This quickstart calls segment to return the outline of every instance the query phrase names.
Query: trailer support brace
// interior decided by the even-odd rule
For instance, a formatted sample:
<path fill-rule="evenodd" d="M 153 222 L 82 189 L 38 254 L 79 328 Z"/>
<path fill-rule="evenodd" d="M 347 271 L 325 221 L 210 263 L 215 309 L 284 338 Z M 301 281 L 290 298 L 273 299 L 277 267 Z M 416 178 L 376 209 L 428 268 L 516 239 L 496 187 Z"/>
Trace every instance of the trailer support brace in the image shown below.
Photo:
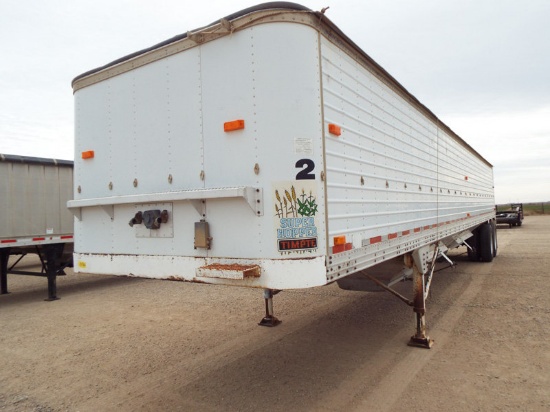
<path fill-rule="evenodd" d="M 264 296 L 265 302 L 266 316 L 262 319 L 258 325 L 263 326 L 272 327 L 276 326 L 282 322 L 274 316 L 273 305 L 273 298 L 274 294 L 278 293 L 278 291 L 275 292 L 271 289 L 264 289 Z"/>

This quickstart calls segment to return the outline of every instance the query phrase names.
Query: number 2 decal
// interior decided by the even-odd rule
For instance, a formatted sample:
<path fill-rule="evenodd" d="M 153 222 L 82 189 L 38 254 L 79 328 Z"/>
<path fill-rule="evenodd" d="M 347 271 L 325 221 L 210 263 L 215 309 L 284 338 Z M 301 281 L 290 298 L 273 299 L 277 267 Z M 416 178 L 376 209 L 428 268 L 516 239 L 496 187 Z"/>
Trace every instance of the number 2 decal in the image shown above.
<path fill-rule="evenodd" d="M 296 162 L 295 167 L 298 168 L 304 168 L 299 172 L 298 172 L 296 176 L 296 180 L 315 180 L 315 173 L 313 173 L 314 167 L 315 169 L 315 164 L 313 160 L 309 159 L 301 159 Z"/>

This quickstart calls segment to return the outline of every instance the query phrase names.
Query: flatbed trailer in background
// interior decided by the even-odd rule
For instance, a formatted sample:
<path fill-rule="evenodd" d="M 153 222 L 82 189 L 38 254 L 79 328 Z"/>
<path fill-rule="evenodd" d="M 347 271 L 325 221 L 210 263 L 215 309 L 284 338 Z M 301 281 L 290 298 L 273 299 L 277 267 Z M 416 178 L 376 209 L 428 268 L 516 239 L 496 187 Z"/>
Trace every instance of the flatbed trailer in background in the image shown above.
<path fill-rule="evenodd" d="M 427 347 L 432 345 L 425 328 L 425 305 L 436 259 L 452 248 L 467 246 L 472 260 L 491 261 L 496 254 L 495 208 L 492 165 L 456 134 L 336 27 L 325 15 L 296 4 L 276 2 L 250 8 L 78 76 L 73 82 L 75 105 L 75 198 L 67 204 L 75 216 L 75 272 L 127 275 L 263 288 L 267 314 L 260 324 L 272 326 L 279 322 L 273 313 L 273 294 L 282 289 L 315 287 L 337 281 L 344 289 L 358 286 L 352 276 L 367 275 L 389 291 L 396 279 L 413 279 L 413 300 L 404 299 L 416 311 L 417 329 L 410 343 Z M 371 274 L 384 266 L 398 267 L 392 281 L 381 281 Z"/>
<path fill-rule="evenodd" d="M 8 294 L 8 274 L 44 276 L 48 278 L 48 300 L 57 300 L 56 285 L 56 276 L 64 273 L 63 269 L 72 264 L 73 238 L 73 217 L 65 205 L 73 196 L 73 161 L 0 154 L 0 208 L 3 212 L 0 216 L 0 294 Z M 27 254 L 38 254 L 42 264 L 41 272 L 36 272 L 15 269 Z M 9 265 L 9 256 L 20 256 L 16 261 Z"/>

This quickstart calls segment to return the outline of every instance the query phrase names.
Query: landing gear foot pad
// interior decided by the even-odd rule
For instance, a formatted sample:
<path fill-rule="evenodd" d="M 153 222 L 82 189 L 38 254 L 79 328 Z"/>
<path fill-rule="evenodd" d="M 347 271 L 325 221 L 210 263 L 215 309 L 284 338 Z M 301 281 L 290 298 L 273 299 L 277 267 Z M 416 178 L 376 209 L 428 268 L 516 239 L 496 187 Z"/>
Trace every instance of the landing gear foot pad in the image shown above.
<path fill-rule="evenodd" d="M 272 316 L 265 316 L 258 324 L 259 326 L 274 327 L 280 324 L 283 321 L 278 320 L 276 317 Z"/>

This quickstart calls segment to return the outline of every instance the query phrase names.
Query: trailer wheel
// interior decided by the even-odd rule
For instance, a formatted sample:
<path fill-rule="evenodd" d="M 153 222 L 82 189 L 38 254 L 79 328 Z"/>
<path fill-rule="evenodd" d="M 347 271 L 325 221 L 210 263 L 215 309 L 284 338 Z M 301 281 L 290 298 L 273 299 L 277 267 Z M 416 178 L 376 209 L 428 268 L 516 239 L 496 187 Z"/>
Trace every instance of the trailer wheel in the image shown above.
<path fill-rule="evenodd" d="M 479 232 L 477 229 L 472 232 L 474 235 L 467 240 L 468 245 L 472 248 L 467 248 L 467 252 L 469 260 L 473 262 L 478 261 L 479 261 L 480 257 L 479 252 Z"/>
<path fill-rule="evenodd" d="M 483 262 L 491 262 L 494 257 L 494 243 L 493 228 L 491 224 L 487 223 L 482 225 L 479 229 L 479 233 L 480 257 Z"/>
<path fill-rule="evenodd" d="M 493 229 L 493 257 L 496 257 L 498 252 L 498 247 L 497 230 L 497 226 L 495 222 L 493 221 L 492 220 L 491 225 Z"/>

